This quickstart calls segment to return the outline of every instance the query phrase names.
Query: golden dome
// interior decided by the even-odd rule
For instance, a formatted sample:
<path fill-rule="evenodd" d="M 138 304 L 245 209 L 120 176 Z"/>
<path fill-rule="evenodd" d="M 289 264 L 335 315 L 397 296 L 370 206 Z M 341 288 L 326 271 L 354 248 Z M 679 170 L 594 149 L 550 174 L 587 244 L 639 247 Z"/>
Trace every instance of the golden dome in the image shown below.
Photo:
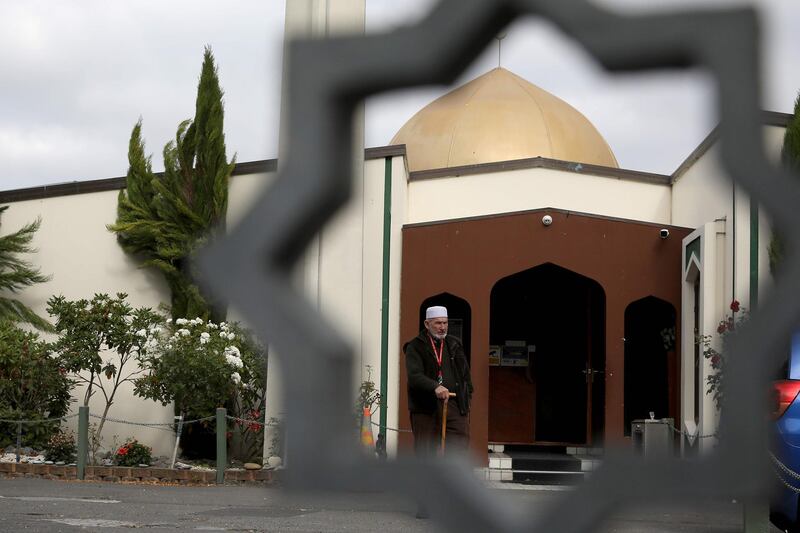
<path fill-rule="evenodd" d="M 406 144 L 409 171 L 425 170 L 527 158 L 539 156 L 548 158 L 614 167 L 618 167 L 616 159 L 606 142 L 589 120 L 569 104 L 503 68 L 496 68 L 435 100 L 414 115 L 392 139 L 391 144 Z"/>

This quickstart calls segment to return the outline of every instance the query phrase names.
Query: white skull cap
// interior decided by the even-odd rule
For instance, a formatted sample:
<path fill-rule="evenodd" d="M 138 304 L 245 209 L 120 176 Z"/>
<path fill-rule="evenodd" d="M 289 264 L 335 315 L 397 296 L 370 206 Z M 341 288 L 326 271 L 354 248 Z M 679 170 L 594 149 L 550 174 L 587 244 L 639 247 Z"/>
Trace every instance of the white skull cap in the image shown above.
<path fill-rule="evenodd" d="M 426 320 L 437 318 L 447 318 L 448 316 L 447 312 L 447 308 L 443 306 L 434 306 L 426 308 Z"/>

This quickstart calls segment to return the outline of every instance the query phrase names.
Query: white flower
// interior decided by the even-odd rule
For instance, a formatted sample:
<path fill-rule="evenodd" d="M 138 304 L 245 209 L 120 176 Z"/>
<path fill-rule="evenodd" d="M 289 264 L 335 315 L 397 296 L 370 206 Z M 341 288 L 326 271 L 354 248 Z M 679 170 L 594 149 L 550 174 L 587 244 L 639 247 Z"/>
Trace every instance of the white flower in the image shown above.
<path fill-rule="evenodd" d="M 235 368 L 239 369 L 243 368 L 243 363 L 241 359 L 231 354 L 226 352 L 225 356 L 227 363 Z"/>
<path fill-rule="evenodd" d="M 238 384 L 241 382 L 241 378 L 238 372 L 234 372 L 231 374 L 231 378 L 234 383 Z"/>
<path fill-rule="evenodd" d="M 219 325 L 220 329 L 225 330 L 227 330 L 228 326 L 229 325 L 225 322 L 221 322 Z"/>
<path fill-rule="evenodd" d="M 218 326 L 214 323 L 209 321 L 207 324 L 207 327 L 210 329 L 216 329 L 217 327 Z"/>
<path fill-rule="evenodd" d="M 131 345 L 131 351 L 134 352 L 138 352 L 140 349 L 141 348 L 137 345 L 133 345 L 132 347 Z"/>
<path fill-rule="evenodd" d="M 173 319 L 170 318 L 166 319 L 166 323 L 169 324 L 173 323 L 172 322 L 172 320 Z"/>
<path fill-rule="evenodd" d="M 224 339 L 228 338 L 227 337 L 227 333 L 225 331 L 221 331 L 219 334 L 220 337 Z"/>
<path fill-rule="evenodd" d="M 160 326 L 156 325 L 151 328 L 150 329 L 150 334 L 153 335 L 160 333 L 162 330 L 162 328 Z"/>
<path fill-rule="evenodd" d="M 130 325 L 132 323 L 133 319 L 130 315 L 127 315 L 123 317 L 123 319 L 126 324 L 126 325 Z"/>
<path fill-rule="evenodd" d="M 235 334 L 233 333 L 228 333 L 227 335 L 227 339 L 230 340 L 234 340 L 235 338 Z"/>
<path fill-rule="evenodd" d="M 182 328 L 177 331 L 178 334 L 182 336 L 188 336 L 190 335 L 190 331 L 188 329 Z"/>
<path fill-rule="evenodd" d="M 141 329 L 136 332 L 136 334 L 137 336 L 142 337 L 147 337 L 148 334 L 146 329 Z"/>
<path fill-rule="evenodd" d="M 199 340 L 200 344 L 203 345 L 208 343 L 210 339 L 207 335 L 206 337 L 201 336 Z"/>
<path fill-rule="evenodd" d="M 171 350 L 173 347 L 174 346 L 170 343 L 166 343 L 165 345 L 165 349 L 167 350 Z"/>
<path fill-rule="evenodd" d="M 197 317 L 189 322 L 193 325 L 199 325 L 203 323 L 203 319 Z"/>
<path fill-rule="evenodd" d="M 241 357 L 241 354 L 239 349 L 235 346 L 229 346 L 225 348 L 225 352 L 233 355 L 237 357 Z"/>
<path fill-rule="evenodd" d="M 183 318 L 179 318 L 175 320 L 175 324 L 178 325 L 185 325 L 188 323 L 187 319 Z"/>

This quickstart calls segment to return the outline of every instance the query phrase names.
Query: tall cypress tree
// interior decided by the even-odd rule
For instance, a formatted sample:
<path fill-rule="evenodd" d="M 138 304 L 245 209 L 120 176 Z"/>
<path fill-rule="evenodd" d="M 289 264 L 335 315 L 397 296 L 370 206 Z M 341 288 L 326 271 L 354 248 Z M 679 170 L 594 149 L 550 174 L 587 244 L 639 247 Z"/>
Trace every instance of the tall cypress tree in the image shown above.
<path fill-rule="evenodd" d="M 228 163 L 223 130 L 224 117 L 223 96 L 212 52 L 206 47 L 197 93 L 195 117 L 180 124 L 174 141 L 168 142 L 163 151 L 165 171 L 162 175 L 153 174 L 150 157 L 145 155 L 144 141 L 141 136 L 141 118 L 134 127 L 129 144 L 127 186 L 118 196 L 117 223 L 108 226 L 109 230 L 116 233 L 120 244 L 126 252 L 144 256 L 143 266 L 153 266 L 163 273 L 171 290 L 172 317 L 200 318 L 223 321 L 227 312 L 224 306 L 214 301 L 197 286 L 192 266 L 193 253 L 203 244 L 224 233 L 228 199 L 228 182 L 235 163 L 235 157 Z"/>
<path fill-rule="evenodd" d="M 34 284 L 48 281 L 51 277 L 44 275 L 30 263 L 19 257 L 19 255 L 35 251 L 30 245 L 34 235 L 40 226 L 41 220 L 37 220 L 24 226 L 14 233 L 0 237 L 0 291 L 15 293 L 24 288 Z M 38 315 L 22 302 L 10 297 L 0 297 L 0 320 L 30 324 L 36 328 L 45 331 L 54 331 L 53 326 L 46 320 Z M 1 206 L 0 214 L 7 210 L 9 206 Z"/>
<path fill-rule="evenodd" d="M 781 161 L 785 168 L 794 173 L 800 175 L 800 94 L 799 92 L 794 105 L 794 113 L 788 124 L 785 132 L 781 154 Z M 770 271 L 774 274 L 779 265 L 782 260 L 784 253 L 784 245 L 782 240 L 778 234 L 774 232 L 768 249 L 770 267 Z"/>

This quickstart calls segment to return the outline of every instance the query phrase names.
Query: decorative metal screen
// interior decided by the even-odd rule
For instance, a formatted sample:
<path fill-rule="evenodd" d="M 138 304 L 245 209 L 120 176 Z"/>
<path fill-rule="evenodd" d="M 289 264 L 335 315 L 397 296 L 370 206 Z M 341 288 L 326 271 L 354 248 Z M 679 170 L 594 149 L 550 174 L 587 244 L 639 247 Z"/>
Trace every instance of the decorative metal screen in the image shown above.
<path fill-rule="evenodd" d="M 453 531 L 589 531 L 617 507 L 640 501 L 695 499 L 704 496 L 762 498 L 769 468 L 765 434 L 766 392 L 771 369 L 778 367 L 781 350 L 800 317 L 800 266 L 795 250 L 800 249 L 800 189 L 796 178 L 768 163 L 763 148 L 759 107 L 758 27 L 754 11 L 744 8 L 623 16 L 579 0 L 444 0 L 418 25 L 379 35 L 293 42 L 288 52 L 289 154 L 278 179 L 228 237 L 205 252 L 200 263 L 210 285 L 244 313 L 248 322 L 281 354 L 290 451 L 287 483 L 298 488 L 360 489 L 380 488 L 401 491 L 415 498 L 437 497 L 433 515 Z M 487 492 L 465 464 L 443 460 L 425 464 L 409 459 L 365 461 L 352 434 L 353 351 L 292 284 L 292 270 L 311 239 L 351 195 L 352 115 L 358 103 L 377 92 L 419 85 L 451 83 L 506 25 L 523 14 L 544 16 L 573 38 L 610 72 L 697 66 L 709 70 L 716 80 L 723 168 L 768 212 L 790 251 L 770 300 L 764 301 L 732 346 L 727 371 L 727 402 L 721 416 L 716 450 L 707 456 L 693 459 L 646 461 L 623 451 L 608 450 L 603 466 L 583 484 L 543 515 L 523 519 L 501 512 L 495 494 Z"/>

